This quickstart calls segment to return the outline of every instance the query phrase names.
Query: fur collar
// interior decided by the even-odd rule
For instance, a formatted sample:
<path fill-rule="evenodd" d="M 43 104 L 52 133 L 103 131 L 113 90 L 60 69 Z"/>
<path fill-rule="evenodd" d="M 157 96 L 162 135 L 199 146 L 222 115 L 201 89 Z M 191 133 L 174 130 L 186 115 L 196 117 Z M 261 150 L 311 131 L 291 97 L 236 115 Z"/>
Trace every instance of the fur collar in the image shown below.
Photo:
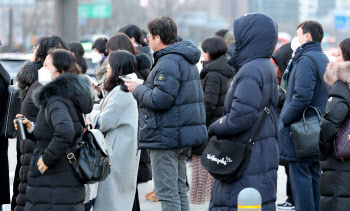
<path fill-rule="evenodd" d="M 348 84 L 350 84 L 350 61 L 346 61 L 348 62 L 330 62 L 327 67 L 325 74 L 324 79 L 327 84 L 331 86 L 337 81 L 339 80 L 344 82 Z"/>
<path fill-rule="evenodd" d="M 27 61 L 22 67 L 17 76 L 18 87 L 22 90 L 23 90 L 26 88 L 31 86 L 34 82 L 38 80 L 38 70 L 42 67 L 42 63 L 40 62 L 34 61 L 36 62 L 31 61 Z"/>
<path fill-rule="evenodd" d="M 51 82 L 46 85 L 39 88 L 33 92 L 33 100 L 36 106 L 40 108 L 42 107 L 46 107 L 48 103 L 49 97 L 57 96 L 70 99 L 71 100 L 77 102 L 74 98 L 81 96 L 85 96 L 92 99 L 93 95 L 91 84 L 89 80 L 86 76 L 82 75 L 78 75 L 69 73 L 63 73 L 55 80 Z"/>

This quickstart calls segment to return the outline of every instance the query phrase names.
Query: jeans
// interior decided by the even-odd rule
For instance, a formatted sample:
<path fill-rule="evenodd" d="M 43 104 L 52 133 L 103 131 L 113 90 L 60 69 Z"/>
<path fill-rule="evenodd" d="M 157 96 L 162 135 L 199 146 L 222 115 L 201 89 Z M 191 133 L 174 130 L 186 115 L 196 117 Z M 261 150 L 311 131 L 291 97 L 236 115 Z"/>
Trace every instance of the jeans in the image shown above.
<path fill-rule="evenodd" d="M 320 166 L 319 162 L 289 162 L 289 173 L 292 192 L 296 211 L 319 211 L 320 191 Z"/>
<path fill-rule="evenodd" d="M 150 155 L 151 159 L 152 167 L 153 178 L 155 186 L 155 193 L 158 199 L 161 203 L 162 211 L 189 211 L 189 202 L 187 193 L 188 191 L 186 171 L 186 161 L 189 157 L 191 152 L 191 148 L 179 148 L 181 149 L 163 150 L 150 150 Z"/>

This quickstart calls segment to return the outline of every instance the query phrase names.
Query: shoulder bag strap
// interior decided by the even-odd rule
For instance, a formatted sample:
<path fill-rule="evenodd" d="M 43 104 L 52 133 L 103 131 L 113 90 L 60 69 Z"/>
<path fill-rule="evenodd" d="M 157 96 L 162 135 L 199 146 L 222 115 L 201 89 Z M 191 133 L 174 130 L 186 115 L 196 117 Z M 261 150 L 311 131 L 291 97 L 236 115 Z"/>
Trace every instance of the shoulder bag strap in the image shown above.
<path fill-rule="evenodd" d="M 315 67 L 319 78 L 320 79 L 323 86 L 327 94 L 328 97 L 329 93 L 329 92 L 327 87 L 319 70 L 319 68 L 316 62 L 310 55 L 304 54 L 300 56 L 305 56 L 309 58 L 311 60 Z"/>
<path fill-rule="evenodd" d="M 270 109 L 269 109 L 272 103 L 271 102 L 272 100 L 270 99 L 267 105 L 264 109 L 264 113 L 260 122 L 256 131 L 253 136 L 249 141 L 249 143 L 254 144 L 256 139 L 260 133 L 263 126 L 267 117 L 270 113 Z M 272 96 L 271 97 L 272 99 Z"/>

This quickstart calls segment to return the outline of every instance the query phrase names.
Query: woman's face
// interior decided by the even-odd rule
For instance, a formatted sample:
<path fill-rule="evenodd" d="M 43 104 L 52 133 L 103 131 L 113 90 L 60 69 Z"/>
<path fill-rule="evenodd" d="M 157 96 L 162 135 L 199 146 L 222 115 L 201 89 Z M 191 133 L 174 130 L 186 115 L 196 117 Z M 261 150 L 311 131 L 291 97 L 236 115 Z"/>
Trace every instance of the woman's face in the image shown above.
<path fill-rule="evenodd" d="M 44 67 L 48 70 L 50 70 L 51 76 L 52 81 L 56 79 L 61 73 L 59 73 L 56 69 L 56 68 L 53 64 L 52 56 L 50 55 L 48 55 L 45 60 L 44 63 Z"/>
<path fill-rule="evenodd" d="M 338 56 L 336 61 L 339 62 L 344 62 L 344 60 L 343 56 L 342 51 L 339 47 L 338 50 Z"/>
<path fill-rule="evenodd" d="M 210 58 L 209 53 L 204 52 L 203 54 L 204 58 L 204 61 L 210 61 Z"/>
<path fill-rule="evenodd" d="M 107 67 L 107 76 L 110 77 L 112 76 L 112 69 L 109 63 L 106 67 Z"/>

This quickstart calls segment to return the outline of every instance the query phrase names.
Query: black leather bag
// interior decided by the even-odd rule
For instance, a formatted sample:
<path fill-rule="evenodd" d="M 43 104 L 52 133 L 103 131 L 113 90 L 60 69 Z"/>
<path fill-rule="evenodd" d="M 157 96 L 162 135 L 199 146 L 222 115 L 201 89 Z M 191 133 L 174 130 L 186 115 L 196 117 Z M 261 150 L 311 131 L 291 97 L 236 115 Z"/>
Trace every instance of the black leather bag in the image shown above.
<path fill-rule="evenodd" d="M 271 100 L 264 109 L 264 113 L 256 131 L 252 138 L 248 141 L 243 143 L 243 142 L 232 141 L 227 139 L 219 139 L 215 136 L 211 137 L 203 153 L 201 158 L 201 162 L 204 168 L 216 179 L 228 184 L 232 183 L 240 178 L 245 170 L 248 164 L 250 157 L 255 141 L 259 134 L 261 130 L 267 116 L 270 113 L 269 108 L 271 105 Z"/>
<path fill-rule="evenodd" d="M 8 88 L 8 94 L 6 99 L 5 100 L 6 104 L 1 127 L 0 137 L 13 138 L 17 137 L 17 132 L 14 127 L 13 121 L 15 118 L 17 114 L 21 113 L 21 104 L 22 102 L 19 90 L 17 86 L 10 85 Z"/>
<path fill-rule="evenodd" d="M 310 106 L 305 109 L 303 113 L 303 117 L 300 121 L 293 123 L 290 127 L 291 132 L 294 145 L 297 158 L 302 158 L 319 154 L 319 142 L 318 144 L 320 131 L 321 116 L 321 112 L 318 108 Z M 316 116 L 312 116 L 307 118 L 305 117 L 308 110 L 313 110 L 316 112 Z"/>
<path fill-rule="evenodd" d="M 85 184 L 92 184 L 98 182 L 104 181 L 109 175 L 111 170 L 112 154 L 112 150 L 105 141 L 103 134 L 99 130 L 95 129 L 89 129 L 84 120 L 83 116 L 77 111 L 78 116 L 80 121 L 85 128 L 79 148 L 75 154 L 68 148 L 66 152 L 67 158 L 72 165 L 75 172 L 75 174 L 80 181 Z M 46 108 L 45 113 L 46 120 L 51 124 L 53 128 L 51 121 L 49 121 L 49 116 Z"/>

